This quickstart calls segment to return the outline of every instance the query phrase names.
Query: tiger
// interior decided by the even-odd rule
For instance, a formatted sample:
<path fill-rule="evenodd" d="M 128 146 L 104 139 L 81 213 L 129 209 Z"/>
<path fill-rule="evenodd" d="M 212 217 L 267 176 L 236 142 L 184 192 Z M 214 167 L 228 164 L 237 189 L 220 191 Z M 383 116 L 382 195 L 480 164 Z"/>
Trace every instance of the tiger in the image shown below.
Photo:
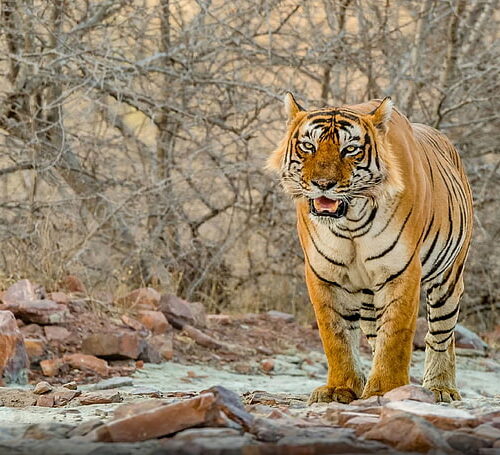
<path fill-rule="evenodd" d="M 459 312 L 459 301 L 464 289 L 463 272 L 471 240 L 473 219 L 471 190 L 459 154 L 447 137 L 432 127 L 410 121 L 397 110 L 389 97 L 360 104 L 305 110 L 290 93 L 286 93 L 284 102 L 288 119 L 286 135 L 268 159 L 267 167 L 278 174 L 281 186 L 295 201 L 298 235 L 304 256 L 306 286 L 311 300 L 328 366 L 326 385 L 314 388 L 308 403 L 335 401 L 345 403 L 386 393 L 410 382 L 410 366 L 421 288 L 425 291 L 428 328 L 426 336 L 423 387 L 433 392 L 436 402 L 449 402 L 462 399 L 456 385 L 454 330 Z M 359 357 L 360 331 L 366 335 L 372 351 L 372 367 L 366 379 Z"/>

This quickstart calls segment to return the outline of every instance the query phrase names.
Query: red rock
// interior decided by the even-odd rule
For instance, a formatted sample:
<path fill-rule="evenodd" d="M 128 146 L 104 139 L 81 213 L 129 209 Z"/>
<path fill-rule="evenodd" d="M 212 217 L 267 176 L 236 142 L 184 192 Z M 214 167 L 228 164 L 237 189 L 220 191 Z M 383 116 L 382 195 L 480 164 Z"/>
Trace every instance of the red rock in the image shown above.
<path fill-rule="evenodd" d="M 450 446 L 458 451 L 458 453 L 471 454 L 477 454 L 481 453 L 480 449 L 486 448 L 491 446 L 491 442 L 483 440 L 479 437 L 460 431 L 454 431 L 452 432 L 448 432 L 446 439 L 447 442 Z"/>
<path fill-rule="evenodd" d="M 54 401 L 54 406 L 64 406 L 67 404 L 77 396 L 81 393 L 79 392 L 74 390 L 64 389 L 65 388 L 57 390 L 53 393 Z"/>
<path fill-rule="evenodd" d="M 87 392 L 83 393 L 79 396 L 79 400 L 80 404 L 85 405 L 100 404 L 117 403 L 122 401 L 123 399 L 121 395 L 118 391 L 114 390 L 102 390 L 104 391 Z"/>
<path fill-rule="evenodd" d="M 144 368 L 144 361 L 142 360 L 137 360 L 135 363 L 135 367 L 138 369 L 140 369 Z"/>
<path fill-rule="evenodd" d="M 47 395 L 42 395 L 38 397 L 36 402 L 36 406 L 47 407 L 52 407 L 56 404 L 55 403 L 54 395 L 51 394 Z"/>
<path fill-rule="evenodd" d="M 418 416 L 405 413 L 399 413 L 389 416 L 383 416 L 378 424 L 362 435 L 364 439 L 374 439 L 393 446 L 397 449 L 404 451 L 427 452 L 432 449 L 436 450 L 440 449 L 447 453 L 451 450 L 448 444 L 444 441 L 443 436 L 433 425 L 424 419 Z"/>
<path fill-rule="evenodd" d="M 166 333 L 168 334 L 156 335 L 151 337 L 146 341 L 150 344 L 158 351 L 163 360 L 172 360 L 173 356 L 173 333 Z"/>
<path fill-rule="evenodd" d="M 181 329 L 186 325 L 201 327 L 205 327 L 206 323 L 206 318 L 203 305 L 197 302 L 194 303 L 186 301 L 172 294 L 165 295 L 162 295 L 159 304 L 160 309 L 166 317 L 169 322 L 177 329 Z"/>
<path fill-rule="evenodd" d="M 162 334 L 166 333 L 171 327 L 164 314 L 159 311 L 143 310 L 139 312 L 139 321 L 146 327 L 155 335 Z"/>
<path fill-rule="evenodd" d="M 462 325 L 458 323 L 455 328 L 455 347 L 465 349 L 476 349 L 482 351 L 488 350 L 488 345 L 476 334 Z"/>
<path fill-rule="evenodd" d="M 0 311 L 0 379 L 8 383 L 16 383 L 25 384 L 27 381 L 27 376 L 29 365 L 29 361 L 25 346 L 23 337 L 17 325 L 13 314 L 9 311 Z"/>
<path fill-rule="evenodd" d="M 215 395 L 211 393 L 205 393 L 197 397 L 183 401 L 169 404 L 155 400 L 153 405 L 148 401 L 141 403 L 142 407 L 133 409 L 133 414 L 106 423 L 89 434 L 89 439 L 94 441 L 115 442 L 129 442 L 142 441 L 172 434 L 184 429 L 200 425 L 211 419 L 212 415 L 217 412 Z"/>
<path fill-rule="evenodd" d="M 42 340 L 38 339 L 30 338 L 25 338 L 24 340 L 26 351 L 28 356 L 31 361 L 35 361 L 41 358 L 44 354 L 44 350 L 45 344 Z"/>
<path fill-rule="evenodd" d="M 46 338 L 50 341 L 64 341 L 68 339 L 71 335 L 71 334 L 66 328 L 58 326 L 45 326 L 44 329 L 45 334 Z"/>
<path fill-rule="evenodd" d="M 47 295 L 48 299 L 56 302 L 57 303 L 67 305 L 71 302 L 71 298 L 66 294 L 62 292 L 52 292 Z"/>
<path fill-rule="evenodd" d="M 338 424 L 341 426 L 345 426 L 345 424 L 351 420 L 356 418 L 359 417 L 366 417 L 375 418 L 378 422 L 379 418 L 379 415 L 375 414 L 371 414 L 353 411 L 343 411 L 339 413 L 338 420 Z"/>
<path fill-rule="evenodd" d="M 141 288 L 137 289 L 122 297 L 116 299 L 116 303 L 122 306 L 129 308 L 136 309 L 140 308 L 145 309 L 156 310 L 159 304 L 161 296 L 159 292 L 152 288 L 149 287 L 145 288 Z"/>
<path fill-rule="evenodd" d="M 480 421 L 467 411 L 438 405 L 409 400 L 401 401 L 391 402 L 384 406 L 381 413 L 383 419 L 403 412 L 419 416 L 430 422 L 437 427 L 446 430 L 452 430 L 457 428 L 470 427 L 477 425 Z"/>
<path fill-rule="evenodd" d="M 9 287 L 2 295 L 2 301 L 5 307 L 0 309 L 8 310 L 12 308 L 15 310 L 19 304 L 27 301 L 31 301 L 36 300 L 40 298 L 40 294 L 37 287 L 27 279 L 25 279 L 17 282 Z"/>
<path fill-rule="evenodd" d="M 232 351 L 232 347 L 228 344 L 224 342 L 218 340 L 206 334 L 200 330 L 190 325 L 187 324 L 183 326 L 183 333 L 187 335 L 200 345 L 206 347 L 213 349 L 222 349 L 228 351 Z"/>
<path fill-rule="evenodd" d="M 37 324 L 28 324 L 23 326 L 20 328 L 22 335 L 23 333 L 24 338 L 44 338 L 44 332 L 43 327 Z"/>
<path fill-rule="evenodd" d="M 86 353 L 101 357 L 137 359 L 142 352 L 145 346 L 144 342 L 135 331 L 123 330 L 119 330 L 111 333 L 107 332 L 94 333 L 82 341 L 82 351 Z"/>
<path fill-rule="evenodd" d="M 273 359 L 263 359 L 260 364 L 261 369 L 266 372 L 269 372 L 273 370 L 275 366 L 275 363 Z"/>
<path fill-rule="evenodd" d="M 63 289 L 71 293 L 81 293 L 86 294 L 87 292 L 85 287 L 83 283 L 79 278 L 74 275 L 67 275 L 62 281 L 60 284 Z"/>
<path fill-rule="evenodd" d="M 69 319 L 69 312 L 66 306 L 46 299 L 38 300 L 27 301 L 20 303 L 15 311 L 16 316 L 21 318 L 25 322 L 30 322 L 40 324 L 55 324 L 65 322 Z"/>
<path fill-rule="evenodd" d="M 55 376 L 59 373 L 59 369 L 63 366 L 64 362 L 63 360 L 59 358 L 54 358 L 56 359 L 46 359 L 41 361 L 40 364 L 41 369 L 44 376 L 51 377 Z"/>
<path fill-rule="evenodd" d="M 68 363 L 71 367 L 82 370 L 89 370 L 94 372 L 102 376 L 108 376 L 109 368 L 107 362 L 92 355 L 78 354 L 66 354 L 63 358 L 64 362 Z"/>
<path fill-rule="evenodd" d="M 357 436 L 363 435 L 363 434 L 372 429 L 375 425 L 379 423 L 380 419 L 378 416 L 368 415 L 360 415 L 350 419 L 345 423 L 345 427 L 349 428 L 353 428 L 355 431 Z"/>
<path fill-rule="evenodd" d="M 411 400 L 428 403 L 435 403 L 435 398 L 433 393 L 429 390 L 423 387 L 411 384 L 398 387 L 384 394 L 383 397 L 389 401 L 394 401 Z"/>
<path fill-rule="evenodd" d="M 40 395 L 51 391 L 53 388 L 49 383 L 45 381 L 41 381 L 36 384 L 34 388 L 33 393 Z"/>
<path fill-rule="evenodd" d="M 425 317 L 420 317 L 417 319 L 416 330 L 413 341 L 413 345 L 415 349 L 425 349 L 425 337 L 428 331 L 428 323 Z"/>
<path fill-rule="evenodd" d="M 121 319 L 124 324 L 133 329 L 140 332 L 141 331 L 147 331 L 147 328 L 140 322 L 138 320 L 131 317 L 127 315 L 122 315 Z"/>

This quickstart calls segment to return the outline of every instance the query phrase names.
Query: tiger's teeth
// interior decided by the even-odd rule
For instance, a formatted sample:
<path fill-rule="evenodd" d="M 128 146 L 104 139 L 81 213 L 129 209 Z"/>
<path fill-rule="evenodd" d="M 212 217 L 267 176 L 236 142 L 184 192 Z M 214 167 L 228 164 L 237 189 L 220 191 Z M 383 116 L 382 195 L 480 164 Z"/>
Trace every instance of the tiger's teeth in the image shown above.
<path fill-rule="evenodd" d="M 339 206 L 340 202 L 339 200 L 333 200 L 323 196 L 313 200 L 314 208 L 315 206 L 316 211 L 320 212 L 325 211 L 335 213 Z"/>

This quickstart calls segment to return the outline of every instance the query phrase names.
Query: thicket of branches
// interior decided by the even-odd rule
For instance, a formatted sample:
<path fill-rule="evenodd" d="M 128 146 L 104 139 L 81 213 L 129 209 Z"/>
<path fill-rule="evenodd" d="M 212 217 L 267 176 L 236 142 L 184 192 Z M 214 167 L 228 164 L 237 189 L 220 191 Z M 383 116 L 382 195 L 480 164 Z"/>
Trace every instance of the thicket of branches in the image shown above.
<path fill-rule="evenodd" d="M 77 273 L 91 289 L 119 292 L 145 283 L 203 302 L 215 309 L 254 310 L 272 307 L 299 312 L 309 307 L 302 277 L 302 258 L 296 237 L 293 205 L 280 191 L 276 182 L 262 170 L 264 161 L 284 133 L 284 120 L 281 103 L 283 90 L 292 90 L 306 106 L 339 105 L 389 95 L 411 120 L 430 124 L 450 135 L 464 158 L 475 196 L 476 228 L 468 269 L 462 317 L 473 322 L 490 323 L 499 299 L 499 109 L 498 0 L 365 0 L 243 0 L 236 2 L 221 0 L 2 0 L 0 31 L 0 262 L 2 284 L 19 277 L 30 277 L 51 287 L 64 273 Z"/>

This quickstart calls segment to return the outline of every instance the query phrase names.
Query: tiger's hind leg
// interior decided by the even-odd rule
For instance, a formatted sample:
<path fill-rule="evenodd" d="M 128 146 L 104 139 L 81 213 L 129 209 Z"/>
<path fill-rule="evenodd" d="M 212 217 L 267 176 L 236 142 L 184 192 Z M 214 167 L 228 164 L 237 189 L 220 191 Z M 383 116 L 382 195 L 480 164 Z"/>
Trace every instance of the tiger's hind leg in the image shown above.
<path fill-rule="evenodd" d="M 426 305 L 429 330 L 425 338 L 426 347 L 423 385 L 434 393 L 437 402 L 449 402 L 462 399 L 456 385 L 456 379 L 454 330 L 457 322 L 459 310 L 459 300 L 463 292 L 463 287 L 462 267 L 455 265 L 436 281 L 428 285 Z"/>

